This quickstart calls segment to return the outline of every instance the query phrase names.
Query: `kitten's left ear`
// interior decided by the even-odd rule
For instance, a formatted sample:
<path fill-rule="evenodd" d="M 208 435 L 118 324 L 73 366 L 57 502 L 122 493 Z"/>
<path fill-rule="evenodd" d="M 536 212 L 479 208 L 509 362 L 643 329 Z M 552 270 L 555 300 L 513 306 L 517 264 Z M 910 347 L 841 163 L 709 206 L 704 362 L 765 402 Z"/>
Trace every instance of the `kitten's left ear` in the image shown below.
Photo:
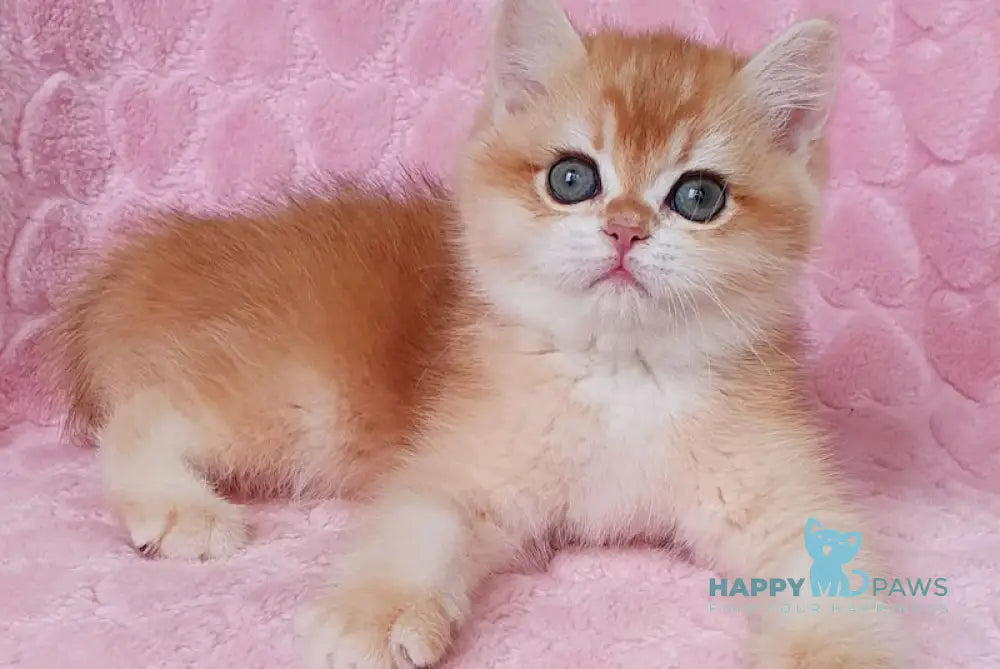
<path fill-rule="evenodd" d="M 563 67 L 586 57 L 585 47 L 579 35 L 555 0 L 501 0 L 496 20 L 490 63 L 490 91 L 495 113 L 515 113 L 525 107 L 532 99 L 544 94 L 553 74 Z"/>
<path fill-rule="evenodd" d="M 862 537 L 861 532 L 852 532 L 844 534 L 847 539 L 848 543 L 855 547 L 860 547 Z"/>
<path fill-rule="evenodd" d="M 827 21 L 815 19 L 794 24 L 770 44 L 749 60 L 741 72 L 744 89 L 754 100 L 777 144 L 791 152 L 796 152 L 821 137 L 830 111 L 839 67 L 839 40 L 837 27 Z"/>

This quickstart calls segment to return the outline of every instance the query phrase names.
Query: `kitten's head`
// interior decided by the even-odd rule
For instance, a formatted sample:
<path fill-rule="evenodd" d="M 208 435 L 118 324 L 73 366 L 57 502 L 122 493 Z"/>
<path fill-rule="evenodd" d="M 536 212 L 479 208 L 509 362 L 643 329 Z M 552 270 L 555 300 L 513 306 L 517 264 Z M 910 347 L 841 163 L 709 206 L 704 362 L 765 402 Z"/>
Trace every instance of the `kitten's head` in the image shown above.
<path fill-rule="evenodd" d="M 808 520 L 805 531 L 805 545 L 808 553 L 815 560 L 842 565 L 845 564 L 856 556 L 859 550 L 861 542 L 861 532 L 843 532 L 823 527 L 813 519 Z"/>
<path fill-rule="evenodd" d="M 581 37 L 554 0 L 506 0 L 501 3 L 493 46 L 489 88 L 459 169 L 459 199 L 465 225 L 463 245 L 479 286 L 501 313 L 523 322 L 579 333 L 665 332 L 698 323 L 724 338 L 760 328 L 786 308 L 796 269 L 808 253 L 822 179 L 822 133 L 836 76 L 836 29 L 821 20 L 797 24 L 749 60 L 722 49 L 708 48 L 667 33 L 629 35 L 613 32 Z"/>

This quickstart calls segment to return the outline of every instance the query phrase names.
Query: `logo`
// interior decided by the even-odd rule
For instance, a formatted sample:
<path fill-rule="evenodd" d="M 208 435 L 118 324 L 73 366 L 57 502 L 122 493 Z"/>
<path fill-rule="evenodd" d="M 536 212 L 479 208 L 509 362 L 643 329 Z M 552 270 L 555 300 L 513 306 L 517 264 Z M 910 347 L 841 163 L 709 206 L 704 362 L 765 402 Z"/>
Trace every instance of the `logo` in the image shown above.
<path fill-rule="evenodd" d="M 806 523 L 804 535 L 806 551 L 813 560 L 809 575 L 813 596 L 835 596 L 852 597 L 865 593 L 869 586 L 869 576 L 864 570 L 854 569 L 850 572 L 861 577 L 862 582 L 856 589 L 851 589 L 850 579 L 844 571 L 844 566 L 857 555 L 861 545 L 861 532 L 850 532 L 844 533 L 828 528 L 824 528 L 814 518 L 809 518 Z"/>
<path fill-rule="evenodd" d="M 709 582 L 709 598 L 725 598 L 726 604 L 719 608 L 710 600 L 709 610 L 750 613 L 765 606 L 786 613 L 808 613 L 822 610 L 821 600 L 827 598 L 837 601 L 867 595 L 873 598 L 896 598 L 891 604 L 867 599 L 860 605 L 832 603 L 828 608 L 835 613 L 845 612 L 884 611 L 923 613 L 945 613 L 948 609 L 941 601 L 948 593 L 947 577 L 872 577 L 864 570 L 849 566 L 862 549 L 862 532 L 844 531 L 823 525 L 819 520 L 809 517 L 805 523 L 803 535 L 805 551 L 811 562 L 807 579 L 798 575 L 791 577 L 772 574 L 768 579 L 757 576 L 750 578 L 711 578 Z M 808 601 L 795 601 L 807 597 Z"/>

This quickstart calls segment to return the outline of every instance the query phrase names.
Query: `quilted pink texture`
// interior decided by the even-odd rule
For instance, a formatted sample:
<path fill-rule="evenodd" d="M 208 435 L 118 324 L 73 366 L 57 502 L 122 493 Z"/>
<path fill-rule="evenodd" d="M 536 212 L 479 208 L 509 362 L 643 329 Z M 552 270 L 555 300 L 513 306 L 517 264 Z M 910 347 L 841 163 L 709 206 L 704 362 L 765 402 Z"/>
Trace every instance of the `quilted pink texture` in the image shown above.
<path fill-rule="evenodd" d="M 268 504 L 255 509 L 256 538 L 248 550 L 229 560 L 201 565 L 137 560 L 100 501 L 94 452 L 61 443 L 35 380 L 32 341 L 83 254 L 138 211 L 175 205 L 192 210 L 240 207 L 251 198 L 306 184 L 327 172 L 392 173 L 402 164 L 422 163 L 444 174 L 473 109 L 482 75 L 487 1 L 461 0 L 0 0 L 0 450 L 0 667 L 60 668 L 293 667 L 291 613 L 319 582 L 352 509 L 336 500 L 308 508 Z M 753 49 L 795 18 L 832 14 L 843 24 L 845 58 L 838 107 L 831 123 L 833 176 L 822 245 L 802 294 L 815 346 L 812 364 L 814 394 L 837 439 L 838 454 L 861 500 L 875 512 L 877 535 L 864 539 L 888 552 L 893 576 L 948 578 L 945 612 L 893 611 L 867 615 L 899 615 L 912 634 L 913 667 L 1000 667 L 1000 122 L 1000 2 L 993 0 L 565 0 L 571 14 L 583 27 L 612 22 L 641 29 L 669 25 L 701 38 Z M 623 551 L 566 551 L 541 573 L 499 576 L 482 593 L 449 667 L 738 667 L 746 624 L 739 614 L 708 611 L 707 573 L 651 549 Z"/>

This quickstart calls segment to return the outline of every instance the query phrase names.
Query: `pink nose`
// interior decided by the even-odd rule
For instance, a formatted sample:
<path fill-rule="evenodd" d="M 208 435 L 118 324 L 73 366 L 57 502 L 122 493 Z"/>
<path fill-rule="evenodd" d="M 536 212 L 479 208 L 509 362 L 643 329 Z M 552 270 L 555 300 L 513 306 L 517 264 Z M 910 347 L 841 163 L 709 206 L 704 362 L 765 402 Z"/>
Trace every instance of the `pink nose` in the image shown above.
<path fill-rule="evenodd" d="M 609 238 L 616 250 L 620 258 L 624 257 L 635 243 L 647 239 L 649 236 L 644 227 L 637 223 L 632 219 L 613 218 L 604 224 L 603 231 Z"/>

